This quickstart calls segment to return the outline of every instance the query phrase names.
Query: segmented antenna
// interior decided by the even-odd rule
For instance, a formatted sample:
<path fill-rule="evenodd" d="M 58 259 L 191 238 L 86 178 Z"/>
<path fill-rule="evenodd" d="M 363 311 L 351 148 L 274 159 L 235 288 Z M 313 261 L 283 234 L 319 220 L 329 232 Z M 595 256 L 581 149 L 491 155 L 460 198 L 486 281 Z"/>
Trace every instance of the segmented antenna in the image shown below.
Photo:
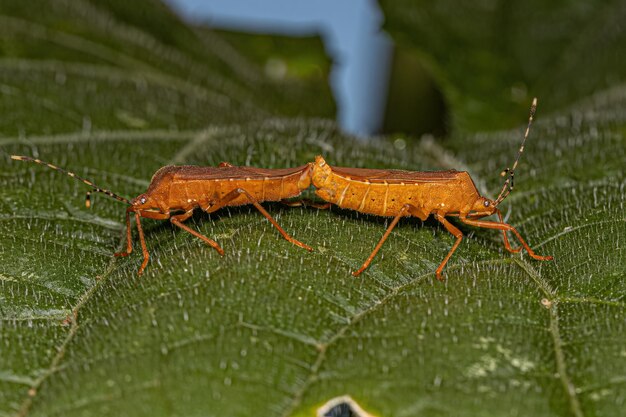
<path fill-rule="evenodd" d="M 508 177 L 504 183 L 503 187 L 498 197 L 495 201 L 494 205 L 496 206 L 504 200 L 510 193 L 514 187 L 514 174 L 520 158 L 524 150 L 525 141 L 528 137 L 529 133 L 534 117 L 536 111 L 537 103 L 537 98 L 534 98 L 531 106 L 530 111 L 529 119 L 527 127 L 523 140 L 512 168 L 507 168 L 501 172 L 500 176 L 506 176 L 508 173 Z"/>
<path fill-rule="evenodd" d="M 11 155 L 11 159 L 20 161 L 33 162 L 42 165 L 46 166 L 54 170 L 58 171 L 78 180 L 93 188 L 94 191 L 102 193 L 119 201 L 123 202 L 127 204 L 132 205 L 129 200 L 116 194 L 109 190 L 101 188 L 94 184 L 90 181 L 80 177 L 74 173 L 67 171 L 52 164 L 33 158 L 25 156 Z M 91 204 L 90 200 L 90 196 L 91 192 L 87 192 L 86 206 L 89 208 Z"/>

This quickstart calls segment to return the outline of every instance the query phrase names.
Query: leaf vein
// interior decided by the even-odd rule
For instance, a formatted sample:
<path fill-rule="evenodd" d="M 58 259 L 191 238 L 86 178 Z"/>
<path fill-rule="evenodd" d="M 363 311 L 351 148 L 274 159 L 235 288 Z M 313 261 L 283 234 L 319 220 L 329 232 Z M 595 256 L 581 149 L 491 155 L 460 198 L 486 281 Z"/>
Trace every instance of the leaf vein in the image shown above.
<path fill-rule="evenodd" d="M 292 400 L 285 410 L 280 415 L 286 417 L 290 416 L 300 404 L 307 390 L 317 381 L 319 372 L 327 356 L 328 348 L 345 336 L 347 331 L 369 314 L 376 311 L 401 293 L 405 289 L 419 282 L 424 278 L 434 273 L 432 271 L 421 275 L 398 286 L 392 288 L 390 292 L 378 301 L 357 313 L 343 326 L 323 343 L 318 346 L 319 353 L 310 368 L 310 373 L 307 379 L 305 379 L 301 387 L 296 392 Z M 501 259 L 476 262 L 476 264 L 500 264 L 505 262 Z M 463 264 L 449 267 L 448 270 L 461 269 L 467 265 Z"/>
<path fill-rule="evenodd" d="M 554 302 L 549 311 L 550 325 L 549 329 L 553 344 L 555 355 L 556 366 L 558 375 L 565 392 L 571 410 L 574 416 L 579 417 L 583 417 L 584 415 L 577 395 L 577 391 L 575 386 L 568 374 L 562 340 L 559 329 L 558 302 Z M 525 261 L 518 258 L 515 261 L 520 268 L 531 277 L 532 281 L 535 282 L 539 289 L 550 298 L 555 299 L 559 296 L 535 270 Z"/>

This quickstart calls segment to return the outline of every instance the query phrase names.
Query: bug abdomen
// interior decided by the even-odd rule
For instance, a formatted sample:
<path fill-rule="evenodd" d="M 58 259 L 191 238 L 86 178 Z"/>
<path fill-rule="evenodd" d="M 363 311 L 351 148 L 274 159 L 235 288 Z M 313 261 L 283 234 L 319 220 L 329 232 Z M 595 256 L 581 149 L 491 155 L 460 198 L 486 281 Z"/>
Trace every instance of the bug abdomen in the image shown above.
<path fill-rule="evenodd" d="M 394 184 L 389 184 L 385 182 L 372 182 L 352 179 L 337 175 L 331 174 L 325 184 L 316 190 L 316 194 L 321 198 L 342 208 L 354 210 L 364 213 L 386 216 L 395 216 L 406 203 L 396 197 L 394 193 Z"/>
<path fill-rule="evenodd" d="M 249 178 L 217 181 L 213 180 L 197 181 L 192 181 L 181 185 L 185 191 L 184 200 L 191 202 L 197 202 L 199 206 L 204 206 L 203 202 L 210 204 L 214 204 L 222 199 L 232 192 L 238 189 L 243 189 L 258 201 L 276 201 L 300 195 L 302 191 L 302 187 L 307 188 L 308 184 L 305 180 L 303 185 L 299 180 L 300 173 L 292 175 L 277 177 Z M 251 203 L 247 196 L 242 194 L 228 203 L 229 206 L 247 205 Z"/>
<path fill-rule="evenodd" d="M 425 219 L 431 212 L 461 212 L 467 210 L 468 204 L 474 201 L 478 195 L 467 173 L 461 172 L 447 178 L 442 178 L 435 181 L 418 179 L 403 181 L 372 180 L 345 176 L 331 172 L 321 181 L 317 181 L 314 176 L 314 185 L 318 188 L 316 192 L 319 197 L 340 207 L 365 213 L 383 216 L 396 216 L 405 205 L 409 204 L 418 210 L 412 214 L 418 213 L 420 218 Z M 459 200 L 459 196 L 467 197 Z M 407 212 L 407 216 L 412 215 Z"/>

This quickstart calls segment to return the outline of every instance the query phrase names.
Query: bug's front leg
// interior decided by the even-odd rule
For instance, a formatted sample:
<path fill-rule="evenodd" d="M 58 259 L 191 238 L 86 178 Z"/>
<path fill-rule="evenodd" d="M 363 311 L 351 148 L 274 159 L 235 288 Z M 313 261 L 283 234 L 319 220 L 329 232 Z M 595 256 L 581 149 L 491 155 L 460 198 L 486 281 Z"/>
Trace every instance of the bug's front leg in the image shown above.
<path fill-rule="evenodd" d="M 508 231 L 514 234 L 518 240 L 526 250 L 530 256 L 534 259 L 539 260 L 551 260 L 554 258 L 551 256 L 541 256 L 536 254 L 525 241 L 517 230 L 512 226 L 506 223 L 501 222 L 501 223 L 489 221 L 481 220 L 475 220 L 468 218 L 465 216 L 460 216 L 460 220 L 466 224 L 478 227 L 500 230 L 505 232 Z"/>
<path fill-rule="evenodd" d="M 522 247 L 514 248 L 511 245 L 507 235 L 507 230 L 502 230 L 503 240 L 506 250 L 512 253 L 519 253 L 522 249 Z M 492 214 L 488 212 L 479 212 L 477 213 L 471 213 L 466 216 L 470 219 L 475 219 L 485 217 Z M 495 212 L 499 219 L 500 223 L 504 223 L 503 217 L 501 211 L 496 208 Z"/>
<path fill-rule="evenodd" d="M 144 258 L 142 263 L 138 271 L 138 275 L 141 276 L 149 260 L 149 255 L 146 244 L 145 239 L 140 220 L 140 216 L 139 212 L 135 212 L 136 226 L 137 226 L 142 252 Z"/>
<path fill-rule="evenodd" d="M 161 220 L 169 218 L 169 213 L 158 213 L 147 211 L 135 211 L 132 207 L 128 207 L 126 214 L 127 236 L 127 247 L 126 252 L 115 253 L 115 256 L 128 256 L 132 251 L 132 246 L 130 222 L 130 213 L 134 212 L 138 233 L 144 259 L 138 271 L 138 275 L 142 275 L 145 268 L 149 260 L 149 255 L 140 219 L 142 217 Z"/>
<path fill-rule="evenodd" d="M 504 244 L 506 250 L 512 253 L 519 253 L 522 249 L 522 247 L 515 248 L 515 249 L 511 246 L 507 235 L 507 231 L 506 230 L 502 230 Z M 504 222 L 502 214 L 500 210 L 496 208 L 496 213 L 500 222 L 504 224 Z"/>
<path fill-rule="evenodd" d="M 132 242 L 130 222 L 130 213 L 133 212 L 132 207 L 129 207 L 126 211 L 126 221 L 125 219 L 126 227 L 126 250 L 122 252 L 118 252 L 114 254 L 114 256 L 119 257 L 123 257 L 128 256 L 131 252 L 132 254 Z"/>
<path fill-rule="evenodd" d="M 143 257 L 143 261 L 138 271 L 138 275 L 141 276 L 146 267 L 149 260 L 149 254 L 145 240 L 144 233 L 141 224 L 140 219 L 141 217 L 153 219 L 162 220 L 169 218 L 169 213 L 161 213 L 149 211 L 141 211 L 139 212 L 135 212 L 136 225 L 138 230 L 138 233 L 142 250 Z"/>

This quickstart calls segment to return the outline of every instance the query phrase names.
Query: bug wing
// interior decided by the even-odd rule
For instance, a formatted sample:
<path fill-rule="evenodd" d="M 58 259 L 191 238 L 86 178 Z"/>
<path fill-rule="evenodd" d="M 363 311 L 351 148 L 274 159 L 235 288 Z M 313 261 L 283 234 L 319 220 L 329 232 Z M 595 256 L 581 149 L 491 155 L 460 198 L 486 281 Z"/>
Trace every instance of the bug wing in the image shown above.
<path fill-rule="evenodd" d="M 349 177 L 358 180 L 374 182 L 386 182 L 391 184 L 396 183 L 421 183 L 428 182 L 432 183 L 449 181 L 457 179 L 460 172 L 455 170 L 437 171 L 416 171 L 396 170 L 374 169 L 355 168 L 345 167 L 331 167 L 334 173 L 344 177 Z"/>
<path fill-rule="evenodd" d="M 236 180 L 255 179 L 274 178 L 278 178 L 295 174 L 308 169 L 308 165 L 293 168 L 273 169 L 239 166 L 227 166 L 224 165 L 217 167 L 185 166 L 177 172 L 176 179 L 183 180 L 227 180 L 231 179 Z"/>

